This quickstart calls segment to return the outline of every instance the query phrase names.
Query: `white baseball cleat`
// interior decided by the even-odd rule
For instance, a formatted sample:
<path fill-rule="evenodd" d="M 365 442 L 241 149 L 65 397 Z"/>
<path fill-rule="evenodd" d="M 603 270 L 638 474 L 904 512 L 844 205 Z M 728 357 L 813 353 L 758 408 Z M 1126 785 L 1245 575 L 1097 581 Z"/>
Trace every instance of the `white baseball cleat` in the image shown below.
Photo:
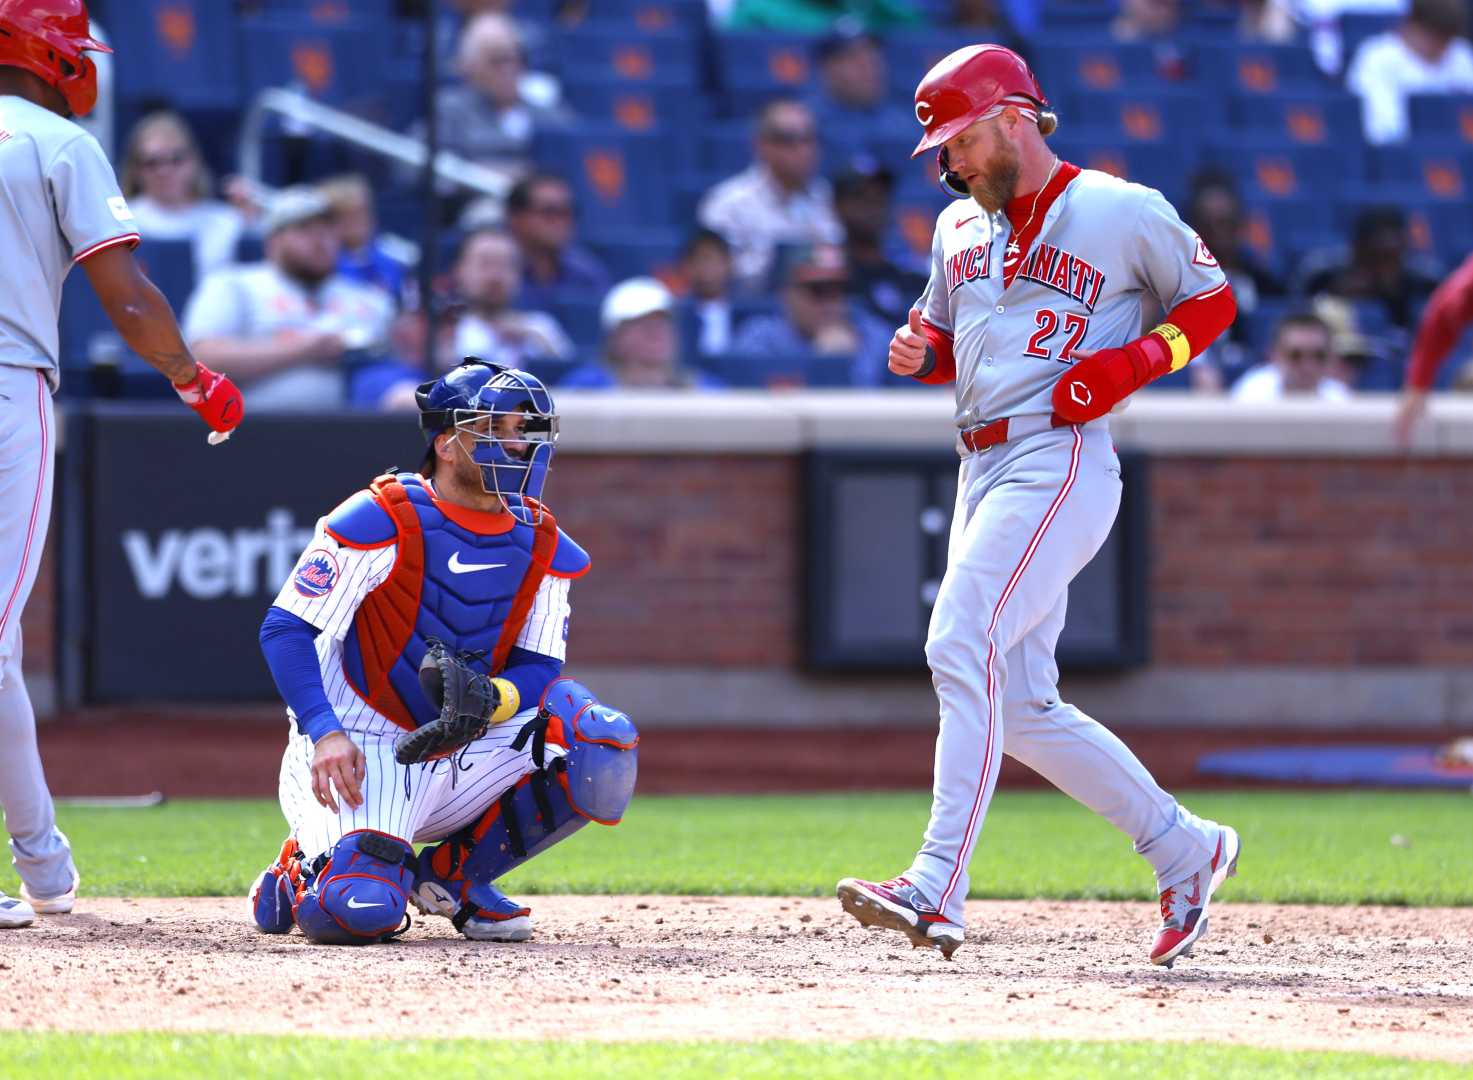
<path fill-rule="evenodd" d="M 65 892 L 52 898 L 38 898 L 31 894 L 24 882 L 20 888 L 21 899 L 28 904 L 35 914 L 66 914 L 73 910 L 80 881 L 79 874 L 74 872 L 72 886 Z"/>
<path fill-rule="evenodd" d="M 34 922 L 36 914 L 31 905 L 22 900 L 13 898 L 0 892 L 0 928 L 19 928 L 27 926 Z"/>
<path fill-rule="evenodd" d="M 865 926 L 885 928 L 903 933 L 916 948 L 936 948 L 948 960 L 964 940 L 964 928 L 945 919 L 917 886 L 902 876 L 882 882 L 872 882 L 855 878 L 845 878 L 837 884 L 836 893 L 844 910 Z"/>

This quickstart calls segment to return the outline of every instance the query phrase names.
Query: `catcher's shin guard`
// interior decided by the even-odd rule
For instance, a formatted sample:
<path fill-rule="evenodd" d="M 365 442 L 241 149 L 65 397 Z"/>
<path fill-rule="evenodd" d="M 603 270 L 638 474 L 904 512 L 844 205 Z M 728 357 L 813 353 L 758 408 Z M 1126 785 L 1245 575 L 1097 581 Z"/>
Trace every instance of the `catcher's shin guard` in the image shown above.
<path fill-rule="evenodd" d="M 406 910 L 415 882 L 413 849 L 399 838 L 371 830 L 357 830 L 344 835 L 315 865 L 295 909 L 296 921 L 310 940 L 322 944 L 363 945 L 391 939 L 407 928 Z"/>
<path fill-rule="evenodd" d="M 265 933 L 277 934 L 289 932 L 294 922 L 294 909 L 299 889 L 303 882 L 300 847 L 295 839 L 289 837 L 284 843 L 277 860 L 258 877 L 252 888 L 250 895 L 254 920 L 258 929 Z"/>
<path fill-rule="evenodd" d="M 443 882 L 490 883 L 580 829 L 589 821 L 617 825 L 631 800 L 636 782 L 638 731 L 626 714 L 601 704 L 585 686 L 570 679 L 558 679 L 547 689 L 538 716 L 518 737 L 532 739 L 534 763 L 541 766 L 504 793 L 477 822 L 448 839 L 421 851 L 421 866 Z M 565 755 L 543 765 L 546 742 L 566 748 Z"/>

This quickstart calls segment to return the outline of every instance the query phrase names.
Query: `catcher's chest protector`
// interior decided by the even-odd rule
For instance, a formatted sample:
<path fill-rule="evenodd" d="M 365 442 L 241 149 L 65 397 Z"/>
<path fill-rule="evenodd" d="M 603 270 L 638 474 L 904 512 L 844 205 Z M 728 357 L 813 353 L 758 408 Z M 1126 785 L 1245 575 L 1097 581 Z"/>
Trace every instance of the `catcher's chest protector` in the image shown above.
<path fill-rule="evenodd" d="M 441 640 L 454 652 L 480 654 L 468 662 L 477 672 L 499 673 L 522 627 L 544 576 L 552 569 L 560 535 L 551 514 L 544 510 L 536 527 L 509 514 L 491 515 L 444 506 L 431 495 L 418 475 L 381 476 L 371 487 L 373 508 L 349 502 L 329 519 L 329 528 L 339 542 L 359 547 L 398 543 L 397 559 L 389 577 L 366 597 L 344 642 L 343 667 L 349 685 L 378 711 L 400 726 L 411 730 L 438 715 L 420 690 L 417 673 L 431 637 Z"/>

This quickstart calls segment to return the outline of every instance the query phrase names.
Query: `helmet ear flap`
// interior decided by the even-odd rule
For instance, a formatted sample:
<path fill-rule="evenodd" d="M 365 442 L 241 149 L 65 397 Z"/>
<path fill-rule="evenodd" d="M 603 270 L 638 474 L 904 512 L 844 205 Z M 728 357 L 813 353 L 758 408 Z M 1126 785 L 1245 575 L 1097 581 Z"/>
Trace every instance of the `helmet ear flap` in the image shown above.
<path fill-rule="evenodd" d="M 939 184 L 950 195 L 961 198 L 969 197 L 970 193 L 968 185 L 950 166 L 948 153 L 944 145 L 938 152 Z"/>

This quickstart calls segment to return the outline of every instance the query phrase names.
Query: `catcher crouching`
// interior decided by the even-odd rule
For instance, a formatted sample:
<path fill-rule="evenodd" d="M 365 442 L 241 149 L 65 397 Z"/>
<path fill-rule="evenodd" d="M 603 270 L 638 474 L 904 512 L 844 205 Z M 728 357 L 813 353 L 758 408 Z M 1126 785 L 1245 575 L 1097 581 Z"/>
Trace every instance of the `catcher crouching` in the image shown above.
<path fill-rule="evenodd" d="M 409 926 L 408 906 L 448 918 L 467 939 L 514 942 L 532 937 L 531 911 L 496 889 L 495 880 L 591 821 L 616 825 L 633 795 L 639 735 L 628 716 L 600 703 L 586 687 L 562 675 L 570 613 L 569 583 L 589 570 L 589 557 L 558 525 L 540 499 L 557 441 L 557 418 L 549 390 L 529 373 L 468 358 L 459 368 L 419 388 L 420 422 L 429 445 L 420 471 L 383 474 L 319 521 L 315 535 L 261 625 L 261 645 L 293 724 L 280 775 L 280 804 L 291 830 L 278 859 L 259 876 L 251 892 L 253 918 L 263 933 L 287 933 L 296 924 L 313 942 L 365 945 L 394 938 Z"/>

